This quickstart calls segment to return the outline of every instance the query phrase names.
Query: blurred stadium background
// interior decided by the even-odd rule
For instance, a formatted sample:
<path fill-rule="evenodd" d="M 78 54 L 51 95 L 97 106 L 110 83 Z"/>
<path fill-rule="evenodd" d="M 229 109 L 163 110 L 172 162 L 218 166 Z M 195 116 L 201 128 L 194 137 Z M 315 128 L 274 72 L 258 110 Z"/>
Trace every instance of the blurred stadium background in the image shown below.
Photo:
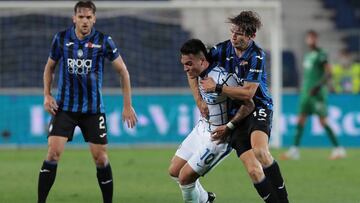
<path fill-rule="evenodd" d="M 139 122 L 137 127 L 132 130 L 125 127 L 121 121 L 122 102 L 119 78 L 107 63 L 104 78 L 104 97 L 107 114 L 110 147 L 135 147 L 134 153 L 141 153 L 144 147 L 152 154 L 158 152 L 156 148 L 172 148 L 161 153 L 164 157 L 163 168 L 159 169 L 165 177 L 167 162 L 175 148 L 191 130 L 199 115 L 188 87 L 186 78 L 179 60 L 179 47 L 187 38 L 196 37 L 205 41 L 209 46 L 228 39 L 228 28 L 225 20 L 231 14 L 235 15 L 242 10 L 255 10 L 261 15 L 264 26 L 258 33 L 257 40 L 268 53 L 268 69 L 271 79 L 270 84 L 278 106 L 272 144 L 276 147 L 275 154 L 292 144 L 295 127 L 298 102 L 298 89 L 301 82 L 302 70 L 302 58 L 305 51 L 304 34 L 309 28 L 318 31 L 320 35 L 320 45 L 329 53 L 330 61 L 333 65 L 333 79 L 330 85 L 331 93 L 329 100 L 329 122 L 337 134 L 342 145 L 351 149 L 347 160 L 330 163 L 323 154 L 330 152 L 330 143 L 316 118 L 309 119 L 302 142 L 302 147 L 321 148 L 304 150 L 310 157 L 314 151 L 318 155 L 302 161 L 305 170 L 311 165 L 311 170 L 316 171 L 313 178 L 324 174 L 324 183 L 330 185 L 336 184 L 340 180 L 325 182 L 326 174 L 321 171 L 349 171 L 348 176 L 339 179 L 352 181 L 353 174 L 360 178 L 360 172 L 348 169 L 359 165 L 360 126 L 360 0 L 335 0 L 225 1 L 200 0 L 196 1 L 162 1 L 154 2 L 146 1 L 95 1 L 98 7 L 96 29 L 111 35 L 119 48 L 130 73 L 133 90 L 133 104 L 138 115 Z M 42 83 L 43 69 L 47 59 L 52 38 L 55 33 L 72 25 L 71 18 L 75 1 L 0 1 L 0 139 L 1 167 L 6 169 L 3 165 L 13 166 L 10 161 L 33 153 L 31 165 L 22 166 L 19 162 L 19 168 L 30 167 L 34 172 L 28 176 L 34 176 L 46 151 L 46 142 L 47 124 L 50 118 L 43 108 Z M 297 202 L 360 202 L 360 197 L 350 189 L 344 198 L 314 199 L 316 193 L 305 198 L 305 194 L 294 194 Z M 11 195 L 2 195 L 1 189 L 6 188 L 6 184 L 0 184 L 0 202 L 34 202 L 25 200 L 35 198 L 35 194 L 15 200 Z M 78 130 L 75 139 L 69 146 L 86 147 Z M 174 197 L 166 201 L 180 202 L 176 188 L 168 180 L 171 193 Z M 286 162 L 283 171 L 298 170 L 292 163 L 301 168 L 301 163 Z M 245 202 L 260 202 L 250 188 L 248 198 L 244 194 Z M 288 172 L 289 179 L 301 184 L 301 176 L 294 172 Z M 128 149 L 113 149 L 113 157 L 118 153 L 131 154 Z M 0 180 L 13 175 L 5 170 L 0 173 Z M 118 158 L 131 166 L 135 159 Z M 220 202 L 236 202 L 234 197 Z M 147 202 L 145 197 L 137 200 L 132 202 Z M 289 184 L 294 191 L 297 186 L 294 182 Z M 318 196 L 330 194 L 330 191 L 325 191 Z M 30 186 L 35 193 L 35 181 Z M 355 182 L 355 187 L 359 188 L 360 181 Z M 126 202 L 130 202 L 131 197 L 121 193 L 128 198 Z M 13 159 L 7 158 L 6 154 L 13 155 Z M 318 169 L 310 164 L 319 164 Z M 237 169 L 242 170 L 234 160 Z M 118 163 L 120 172 L 123 165 Z M 176 4 L 180 8 L 170 8 Z M 228 168 L 220 166 L 222 171 Z M 306 182 L 301 188 L 306 189 Z M 211 8 L 215 3 L 218 7 Z M 221 172 L 216 173 L 221 177 Z"/>

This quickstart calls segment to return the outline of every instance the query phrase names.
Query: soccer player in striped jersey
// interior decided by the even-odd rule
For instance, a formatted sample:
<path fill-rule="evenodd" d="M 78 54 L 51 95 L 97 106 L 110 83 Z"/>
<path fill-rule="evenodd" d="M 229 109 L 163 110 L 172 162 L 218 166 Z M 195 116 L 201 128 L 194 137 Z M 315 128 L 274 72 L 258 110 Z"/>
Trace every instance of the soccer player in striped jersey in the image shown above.
<path fill-rule="evenodd" d="M 227 142 L 219 144 L 211 140 L 210 133 L 217 127 L 227 123 L 231 115 L 231 111 L 233 108 L 230 104 L 231 102 L 228 97 L 220 93 L 207 93 L 202 89 L 198 89 L 192 93 L 202 97 L 208 107 L 209 113 L 207 118 L 202 117 L 192 131 L 181 144 L 175 154 L 171 162 L 169 169 L 170 176 L 179 183 L 183 196 L 183 200 L 187 203 L 209 203 L 214 202 L 215 197 L 214 193 L 208 192 L 201 185 L 198 178 L 205 175 L 230 153 L 232 149 Z M 238 86 L 238 80 L 226 71 L 216 63 L 210 64 L 207 60 L 207 51 L 205 46 L 199 39 L 191 39 L 184 43 L 181 49 L 181 62 L 184 66 L 184 70 L 190 78 L 198 78 L 201 80 L 208 77 L 213 78 L 219 86 Z M 254 108 L 253 100 L 246 100 L 237 112 L 235 116 L 240 120 L 251 113 Z"/>
<path fill-rule="evenodd" d="M 44 203 L 55 180 L 57 165 L 66 143 L 72 140 L 75 127 L 79 126 L 83 134 L 84 140 L 89 143 L 90 150 L 97 168 L 97 178 L 102 194 L 104 203 L 111 203 L 113 194 L 113 183 L 112 172 L 108 158 L 107 151 L 107 135 L 105 111 L 101 92 L 105 58 L 111 61 L 113 66 L 120 75 L 124 99 L 123 119 L 131 129 L 137 123 L 136 115 L 131 102 L 131 90 L 129 74 L 116 46 L 110 36 L 104 34 L 98 31 L 93 27 L 96 20 L 96 6 L 90 1 L 78 1 L 74 7 L 73 26 L 63 31 L 56 34 L 52 42 L 50 54 L 44 72 L 44 106 L 47 111 L 53 115 L 49 126 L 48 147 L 48 153 L 39 173 L 38 192 L 38 203 Z M 56 100 L 51 93 L 51 86 L 55 69 L 59 61 L 59 73 L 58 90 Z"/>
<path fill-rule="evenodd" d="M 210 52 L 211 60 L 218 62 L 226 69 L 230 72 L 235 72 L 244 82 L 243 87 L 231 87 L 225 86 L 221 87 L 217 87 L 215 82 L 210 78 L 201 81 L 201 86 L 208 92 L 221 92 L 230 97 L 238 100 L 253 99 L 255 104 L 255 111 L 242 121 L 232 119 L 229 123 L 218 128 L 213 132 L 212 136 L 214 140 L 223 139 L 231 134 L 231 145 L 236 150 L 237 154 L 247 170 L 249 175 L 252 180 L 257 191 L 261 197 L 266 202 L 288 202 L 287 193 L 283 179 L 278 165 L 270 153 L 268 143 L 271 129 L 272 111 L 272 100 L 267 87 L 267 76 L 265 66 L 265 53 L 254 41 L 257 31 L 261 25 L 260 17 L 254 12 L 250 11 L 243 11 L 238 15 L 229 19 L 231 25 L 230 29 L 231 37 L 230 39 L 215 46 Z"/>

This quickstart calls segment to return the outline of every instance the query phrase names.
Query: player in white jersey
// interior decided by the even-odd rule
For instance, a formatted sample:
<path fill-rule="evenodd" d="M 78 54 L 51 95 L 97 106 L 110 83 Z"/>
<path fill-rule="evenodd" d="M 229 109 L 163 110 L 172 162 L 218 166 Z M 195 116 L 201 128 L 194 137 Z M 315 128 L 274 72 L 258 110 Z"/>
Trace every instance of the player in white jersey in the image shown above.
<path fill-rule="evenodd" d="M 182 191 L 183 198 L 186 203 L 198 203 L 213 202 L 215 198 L 214 193 L 206 192 L 198 180 L 199 177 L 204 175 L 208 172 L 229 154 L 233 148 L 226 142 L 219 144 L 211 140 L 211 132 L 219 126 L 226 124 L 229 120 L 229 113 L 231 109 L 230 105 L 231 101 L 228 97 L 220 93 L 207 93 L 200 88 L 193 94 L 200 94 L 207 105 L 209 113 L 207 118 L 202 117 L 192 131 L 182 143 L 177 150 L 169 168 L 169 175 L 178 182 Z M 238 86 L 238 79 L 234 76 L 215 64 L 211 64 L 206 60 L 207 52 L 205 45 L 199 39 L 192 39 L 183 44 L 181 51 L 181 62 L 184 66 L 184 70 L 190 78 L 194 78 L 199 77 L 199 81 L 204 78 L 209 77 L 213 78 L 219 85 L 232 86 Z M 240 116 L 245 117 L 253 111 L 254 107 L 253 102 L 249 102 L 246 105 L 242 105 L 238 111 L 236 116 Z"/>

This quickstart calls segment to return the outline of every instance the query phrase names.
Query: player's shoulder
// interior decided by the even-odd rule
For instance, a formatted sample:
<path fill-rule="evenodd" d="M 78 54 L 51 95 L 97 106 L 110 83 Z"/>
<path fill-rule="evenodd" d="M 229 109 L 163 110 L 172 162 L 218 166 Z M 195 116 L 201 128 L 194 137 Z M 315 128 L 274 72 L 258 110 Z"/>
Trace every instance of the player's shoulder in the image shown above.
<path fill-rule="evenodd" d="M 262 60 L 266 57 L 266 53 L 265 52 L 259 45 L 254 42 L 253 43 L 251 46 L 251 52 L 249 56 L 251 57 L 249 58 L 254 58 Z"/>
<path fill-rule="evenodd" d="M 66 34 L 71 32 L 71 28 L 67 28 L 65 29 L 60 31 L 56 33 L 55 32 L 55 36 L 54 34 L 55 38 L 58 38 L 67 36 L 68 35 Z"/>
<path fill-rule="evenodd" d="M 221 42 L 213 46 L 211 49 L 216 50 L 221 49 L 219 50 L 226 49 L 232 46 L 230 40 L 226 40 L 226 41 Z"/>

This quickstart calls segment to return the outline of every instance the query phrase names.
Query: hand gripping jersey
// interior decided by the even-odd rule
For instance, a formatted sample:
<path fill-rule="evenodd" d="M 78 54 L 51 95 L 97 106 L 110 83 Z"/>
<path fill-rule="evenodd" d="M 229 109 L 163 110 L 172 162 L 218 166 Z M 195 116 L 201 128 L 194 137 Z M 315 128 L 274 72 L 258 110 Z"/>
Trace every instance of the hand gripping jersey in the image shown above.
<path fill-rule="evenodd" d="M 223 125 L 227 123 L 229 119 L 231 100 L 227 96 L 223 94 L 213 93 L 206 93 L 202 88 L 199 83 L 200 93 L 203 99 L 206 103 L 208 107 L 209 111 L 209 116 L 207 120 L 209 129 L 207 130 L 212 131 L 217 127 Z M 210 67 L 202 73 L 199 77 L 199 81 L 205 77 L 209 77 L 213 78 L 216 83 L 227 86 L 238 86 L 240 82 L 235 74 L 230 74 L 223 68 L 219 66 L 215 65 Z"/>

